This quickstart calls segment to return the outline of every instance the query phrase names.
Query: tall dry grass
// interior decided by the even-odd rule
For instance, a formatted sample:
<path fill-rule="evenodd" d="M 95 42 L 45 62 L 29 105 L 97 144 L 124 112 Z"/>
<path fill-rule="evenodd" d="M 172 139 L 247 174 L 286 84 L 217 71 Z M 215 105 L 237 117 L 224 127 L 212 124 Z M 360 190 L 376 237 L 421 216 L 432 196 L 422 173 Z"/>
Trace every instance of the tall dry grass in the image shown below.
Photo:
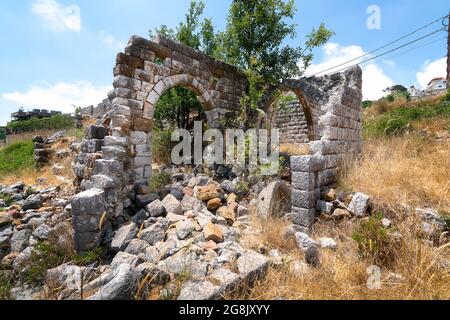
<path fill-rule="evenodd" d="M 412 134 L 408 136 L 366 140 L 361 158 L 351 163 L 347 163 L 343 169 L 340 179 L 340 187 L 352 191 L 360 191 L 371 195 L 374 201 L 381 204 L 406 204 L 414 206 L 429 207 L 450 212 L 450 142 L 439 143 L 430 138 L 426 138 Z"/>
<path fill-rule="evenodd" d="M 289 260 L 303 260 L 303 254 L 288 242 L 282 242 L 283 236 L 281 225 L 285 224 L 282 220 L 269 222 L 274 228 L 267 227 L 260 229 L 259 240 L 270 248 L 277 248 L 288 257 L 287 261 L 281 268 L 270 267 L 267 276 L 257 283 L 255 287 L 249 290 L 232 293 L 227 298 L 231 299 L 270 300 L 284 299 L 289 300 L 379 300 L 450 299 L 450 273 L 440 266 L 442 259 L 450 259 L 450 249 L 448 244 L 438 248 L 430 246 L 427 242 L 418 239 L 416 232 L 418 222 L 411 216 L 403 221 L 395 221 L 395 229 L 402 234 L 403 238 L 397 241 L 396 249 L 392 254 L 394 261 L 387 266 L 381 265 L 381 287 L 377 290 L 369 289 L 367 284 L 369 277 L 368 268 L 375 264 L 372 259 L 360 256 L 356 242 L 352 240 L 352 233 L 358 226 L 360 222 L 356 220 L 343 222 L 338 224 L 331 222 L 317 222 L 312 238 L 331 237 L 337 241 L 338 247 L 337 251 L 321 250 L 321 266 L 313 269 L 303 275 L 297 275 L 291 272 Z M 259 223 L 268 226 L 266 222 L 260 221 Z"/>

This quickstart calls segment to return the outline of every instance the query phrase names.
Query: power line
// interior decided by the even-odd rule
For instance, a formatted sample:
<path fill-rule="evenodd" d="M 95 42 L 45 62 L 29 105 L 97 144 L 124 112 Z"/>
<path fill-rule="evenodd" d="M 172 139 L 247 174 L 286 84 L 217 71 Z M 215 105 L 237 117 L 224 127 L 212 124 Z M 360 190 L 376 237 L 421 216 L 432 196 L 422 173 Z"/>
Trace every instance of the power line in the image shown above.
<path fill-rule="evenodd" d="M 434 40 L 435 41 L 428 42 L 419 46 L 414 47 L 408 50 L 401 52 L 397 54 L 386 57 L 385 59 L 390 59 L 396 57 L 401 56 L 410 52 L 430 45 L 441 41 L 445 39 L 447 39 L 447 37 L 443 37 L 439 38 Z M 375 59 L 375 60 L 371 62 L 376 62 L 382 60 L 380 59 Z"/>
<path fill-rule="evenodd" d="M 434 24 L 447 18 L 450 15 L 445 15 L 447 16 L 442 17 L 431 22 L 422 27 L 411 32 L 407 34 L 378 48 L 360 56 L 352 59 L 345 62 L 324 70 L 323 70 L 312 75 L 313 76 L 326 72 L 349 63 L 360 59 L 370 55 L 381 50 L 406 38 L 416 33 L 425 29 Z"/>
<path fill-rule="evenodd" d="M 435 34 L 444 30 L 446 29 L 444 28 L 440 28 L 428 34 L 416 39 L 409 42 L 400 46 L 383 53 L 369 59 L 364 60 L 357 63 L 338 70 L 333 72 L 337 73 L 346 70 L 350 68 L 376 59 L 390 53 L 398 50 L 405 47 L 424 39 Z M 309 76 L 314 76 L 318 74 L 323 73 L 324 71 L 317 73 Z M 335 67 L 330 69 L 330 70 L 336 68 L 337 66 Z M 351 61 L 358 60 L 356 59 L 355 59 Z M 345 64 L 349 63 L 347 62 L 348 63 L 343 63 Z"/>

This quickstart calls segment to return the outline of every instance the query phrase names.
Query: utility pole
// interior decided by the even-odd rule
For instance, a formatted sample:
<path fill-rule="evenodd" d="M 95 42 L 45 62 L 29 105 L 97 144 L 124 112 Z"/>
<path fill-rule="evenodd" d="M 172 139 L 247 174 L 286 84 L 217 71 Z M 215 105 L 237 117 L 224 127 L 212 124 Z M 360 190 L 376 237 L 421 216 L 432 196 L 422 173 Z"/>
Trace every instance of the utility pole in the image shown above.
<path fill-rule="evenodd" d="M 447 89 L 450 88 L 450 14 L 449 12 L 448 19 L 448 37 L 447 50 L 448 48 L 447 57 Z"/>

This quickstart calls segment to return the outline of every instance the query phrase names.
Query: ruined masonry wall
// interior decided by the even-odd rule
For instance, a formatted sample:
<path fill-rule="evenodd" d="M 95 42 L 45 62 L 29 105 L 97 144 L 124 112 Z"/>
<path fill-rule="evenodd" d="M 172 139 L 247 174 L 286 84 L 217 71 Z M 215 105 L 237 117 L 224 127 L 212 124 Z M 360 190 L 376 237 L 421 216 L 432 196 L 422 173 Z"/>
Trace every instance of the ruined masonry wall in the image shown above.
<path fill-rule="evenodd" d="M 150 41 L 133 35 L 124 52 L 117 55 L 113 86 L 114 90 L 108 95 L 110 106 L 101 120 L 102 126 L 90 126 L 73 165 L 81 193 L 75 196 L 72 205 L 73 222 L 77 250 L 81 252 L 96 246 L 116 221 L 120 224 L 125 209 L 132 208 L 135 200 L 140 196 L 145 196 L 145 188 L 140 187 L 146 185 L 151 174 L 152 153 L 151 146 L 153 117 L 158 99 L 169 89 L 180 86 L 192 89 L 205 109 L 209 127 L 221 128 L 222 120 L 239 114 L 240 100 L 244 93 L 246 82 L 244 75 L 234 67 L 215 60 L 187 46 L 162 37 Z M 293 221 L 302 226 L 310 228 L 316 201 L 322 189 L 335 181 L 338 163 L 346 157 L 359 152 L 361 148 L 361 68 L 356 68 L 331 76 L 285 81 L 281 89 L 292 90 L 300 99 L 296 114 L 281 126 L 295 127 L 292 132 L 287 131 L 290 141 L 303 140 L 307 131 L 312 155 L 300 160 L 311 164 L 297 167 L 293 158 Z"/>

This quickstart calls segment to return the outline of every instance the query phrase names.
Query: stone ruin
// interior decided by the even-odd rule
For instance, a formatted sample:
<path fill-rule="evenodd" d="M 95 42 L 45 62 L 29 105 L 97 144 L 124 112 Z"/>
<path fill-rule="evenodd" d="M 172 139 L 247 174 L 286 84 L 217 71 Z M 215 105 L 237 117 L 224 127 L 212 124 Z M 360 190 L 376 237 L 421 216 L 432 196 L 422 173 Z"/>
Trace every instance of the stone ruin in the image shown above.
<path fill-rule="evenodd" d="M 194 91 L 205 110 L 209 127 L 220 128 L 224 119 L 235 117 L 239 113 L 240 101 L 246 86 L 245 76 L 236 68 L 207 56 L 187 46 L 160 36 L 152 40 L 132 36 L 124 53 L 118 53 L 114 73 L 114 89 L 109 95 L 108 107 L 98 125 L 89 127 L 81 146 L 81 151 L 75 158 L 74 169 L 80 191 L 72 200 L 72 212 L 76 246 L 77 250 L 82 252 L 99 245 L 113 223 L 121 219 L 124 209 L 129 208 L 136 202 L 148 202 L 145 188 L 152 173 L 152 151 L 151 146 L 153 118 L 157 102 L 166 91 L 178 85 Z M 293 92 L 299 99 L 300 103 L 289 103 L 287 110 L 277 112 L 272 109 L 275 96 L 268 92 L 262 108 L 281 130 L 281 142 L 307 144 L 310 151 L 308 155 L 291 157 L 292 187 L 292 208 L 289 216 L 295 224 L 307 230 L 311 228 L 316 214 L 316 203 L 322 191 L 335 182 L 338 165 L 347 157 L 359 154 L 362 144 L 362 70 L 358 67 L 328 76 L 289 80 L 282 83 L 278 89 Z"/>

